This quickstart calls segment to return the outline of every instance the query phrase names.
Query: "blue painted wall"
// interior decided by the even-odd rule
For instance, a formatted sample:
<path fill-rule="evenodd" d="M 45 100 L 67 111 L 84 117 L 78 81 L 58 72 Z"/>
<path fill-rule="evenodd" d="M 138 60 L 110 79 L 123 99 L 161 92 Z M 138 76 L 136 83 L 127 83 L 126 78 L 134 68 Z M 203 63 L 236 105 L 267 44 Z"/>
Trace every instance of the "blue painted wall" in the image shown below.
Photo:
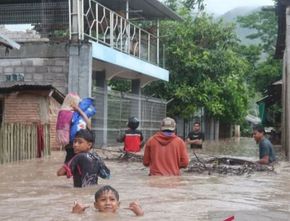
<path fill-rule="evenodd" d="M 91 42 L 92 44 L 92 54 L 93 58 L 116 65 L 135 71 L 148 76 L 156 78 L 161 80 L 168 81 L 169 79 L 169 71 L 158 66 L 149 63 L 134 57 L 121 52 L 114 49 L 98 43 L 96 42 Z"/>

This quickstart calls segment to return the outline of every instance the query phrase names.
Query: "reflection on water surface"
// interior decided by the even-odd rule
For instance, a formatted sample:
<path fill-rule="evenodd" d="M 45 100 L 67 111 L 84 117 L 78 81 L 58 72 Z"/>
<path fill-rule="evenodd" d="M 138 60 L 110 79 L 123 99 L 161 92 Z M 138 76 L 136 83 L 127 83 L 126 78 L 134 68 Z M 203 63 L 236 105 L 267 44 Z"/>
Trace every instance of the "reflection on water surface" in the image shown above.
<path fill-rule="evenodd" d="M 56 171 L 62 163 L 64 158 L 64 152 L 53 152 L 51 157 L 44 159 L 40 159 L 5 165 L 1 165 L 0 176 L 0 202 L 1 220 L 113 220 L 176 220 L 180 221 L 187 220 L 214 220 L 221 221 L 227 217 L 235 215 L 236 220 L 284 220 L 290 220 L 290 166 L 288 162 L 281 161 L 277 168 L 277 174 L 257 173 L 249 177 L 243 176 L 228 176 L 215 174 L 209 175 L 204 175 L 184 173 L 181 177 L 147 177 L 148 170 L 139 163 L 130 163 L 111 161 L 106 162 L 112 172 L 112 178 L 108 180 L 99 179 L 99 184 L 110 184 L 119 191 L 121 200 L 121 207 L 117 215 L 108 215 L 100 214 L 93 209 L 94 193 L 97 187 L 92 187 L 80 189 L 72 188 L 72 180 L 56 176 Z M 252 139 L 245 138 L 238 141 L 229 140 L 216 143 L 206 143 L 204 149 L 198 152 L 198 155 L 217 155 L 221 154 L 250 159 L 257 159 L 257 147 Z M 145 217 L 135 217 L 130 211 L 123 209 L 133 200 L 139 200 L 145 211 Z M 91 205 L 85 214 L 77 215 L 70 212 L 75 199 L 83 203 Z"/>

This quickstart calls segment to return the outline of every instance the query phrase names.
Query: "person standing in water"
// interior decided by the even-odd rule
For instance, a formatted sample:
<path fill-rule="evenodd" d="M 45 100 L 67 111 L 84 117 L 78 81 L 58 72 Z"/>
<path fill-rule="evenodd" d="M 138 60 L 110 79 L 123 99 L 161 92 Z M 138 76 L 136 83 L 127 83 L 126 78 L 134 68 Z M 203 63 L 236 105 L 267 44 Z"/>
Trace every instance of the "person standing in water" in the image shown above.
<path fill-rule="evenodd" d="M 94 140 L 94 136 L 92 132 L 86 129 L 81 129 L 76 133 L 73 144 L 74 153 L 76 154 L 69 162 L 64 164 L 57 172 L 57 176 L 67 176 L 67 178 L 73 177 L 74 187 L 83 187 L 93 185 L 98 185 L 98 175 L 102 178 L 106 179 L 110 178 L 110 170 L 106 166 L 102 160 L 95 152 L 90 152 L 93 146 Z"/>
<path fill-rule="evenodd" d="M 124 148 L 122 149 L 126 152 L 131 152 L 135 153 L 136 152 L 140 152 L 142 146 L 143 136 L 142 132 L 139 130 L 137 130 L 137 129 L 139 125 L 139 120 L 135 117 L 130 117 L 129 119 L 128 117 L 128 122 L 127 124 L 128 128 L 125 132 L 124 134 L 117 138 L 117 142 L 123 142 L 124 144 Z"/>
<path fill-rule="evenodd" d="M 162 120 L 161 125 L 161 130 L 155 134 L 146 142 L 143 160 L 144 166 L 150 167 L 150 171 L 149 175 L 170 176 L 180 176 L 180 168 L 187 168 L 189 161 L 189 159 L 186 146 L 183 140 L 175 134 L 176 124 L 174 119 L 167 117 Z"/>
<path fill-rule="evenodd" d="M 269 164 L 275 161 L 276 160 L 275 153 L 272 143 L 265 137 L 265 132 L 264 127 L 258 125 L 253 128 L 253 137 L 256 142 L 259 146 L 259 159 L 257 162 L 257 163 L 262 164 Z"/>
<path fill-rule="evenodd" d="M 186 139 L 186 143 L 189 144 L 190 144 L 191 149 L 202 149 L 202 144 L 204 140 L 204 135 L 201 131 L 200 124 L 200 122 L 195 122 L 193 125 L 193 130 L 190 132 L 189 133 Z"/>

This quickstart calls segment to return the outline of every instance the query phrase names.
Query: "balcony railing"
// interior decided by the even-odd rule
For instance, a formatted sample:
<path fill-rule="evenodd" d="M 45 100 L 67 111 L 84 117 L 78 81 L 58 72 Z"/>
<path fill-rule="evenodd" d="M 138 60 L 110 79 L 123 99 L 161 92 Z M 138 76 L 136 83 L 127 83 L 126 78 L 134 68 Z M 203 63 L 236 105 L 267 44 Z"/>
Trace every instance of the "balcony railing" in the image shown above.
<path fill-rule="evenodd" d="M 90 39 L 103 44 L 127 54 L 134 56 L 151 63 L 159 65 L 159 38 L 155 35 L 139 27 L 117 13 L 107 8 L 94 0 L 78 0 L 76 5 L 72 5 L 73 0 L 69 0 L 70 16 L 70 38 L 77 35 L 80 40 L 84 40 L 85 38 Z M 75 29 L 73 26 L 76 21 L 78 25 Z"/>

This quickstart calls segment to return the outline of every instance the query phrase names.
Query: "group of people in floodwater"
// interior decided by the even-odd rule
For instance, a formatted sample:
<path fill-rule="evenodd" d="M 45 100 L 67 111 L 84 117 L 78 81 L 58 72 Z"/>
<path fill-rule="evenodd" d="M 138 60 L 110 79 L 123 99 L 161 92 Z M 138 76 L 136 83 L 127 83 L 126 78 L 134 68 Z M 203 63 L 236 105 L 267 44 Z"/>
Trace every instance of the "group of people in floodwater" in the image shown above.
<path fill-rule="evenodd" d="M 201 149 L 204 141 L 204 135 L 201 131 L 200 122 L 193 123 L 193 129 L 188 135 L 185 141 L 176 134 L 176 123 L 174 119 L 167 117 L 161 121 L 160 130 L 153 135 L 145 143 L 142 133 L 138 128 L 139 124 L 139 120 L 135 117 L 130 117 L 127 124 L 128 128 L 123 135 L 116 139 L 124 144 L 124 151 L 134 153 L 139 152 L 144 145 L 143 165 L 149 168 L 149 176 L 181 176 L 180 169 L 188 167 L 189 161 L 189 157 L 187 149 L 187 143 L 194 152 L 196 149 Z M 94 144 L 94 135 L 90 129 L 89 123 L 87 128 L 78 131 L 74 139 L 67 148 L 67 156 L 63 165 L 57 172 L 57 176 L 62 176 L 73 177 L 74 187 L 83 187 L 91 185 L 96 185 L 99 177 L 106 179 L 110 178 L 111 172 L 100 157 L 95 152 L 91 151 Z M 118 192 L 112 187 L 107 185 L 98 189 L 95 195 L 94 207 L 100 212 L 109 213 L 116 213 L 120 204 Z M 270 164 L 276 160 L 272 144 L 265 136 L 264 128 L 260 126 L 253 127 L 253 137 L 259 146 L 259 159 L 256 163 L 263 164 Z M 138 202 L 133 202 L 127 207 L 138 216 L 143 216 L 144 212 Z M 76 202 L 71 212 L 78 213 L 83 212 L 88 207 Z M 75 109 L 80 112 L 82 111 L 76 108 Z"/>

